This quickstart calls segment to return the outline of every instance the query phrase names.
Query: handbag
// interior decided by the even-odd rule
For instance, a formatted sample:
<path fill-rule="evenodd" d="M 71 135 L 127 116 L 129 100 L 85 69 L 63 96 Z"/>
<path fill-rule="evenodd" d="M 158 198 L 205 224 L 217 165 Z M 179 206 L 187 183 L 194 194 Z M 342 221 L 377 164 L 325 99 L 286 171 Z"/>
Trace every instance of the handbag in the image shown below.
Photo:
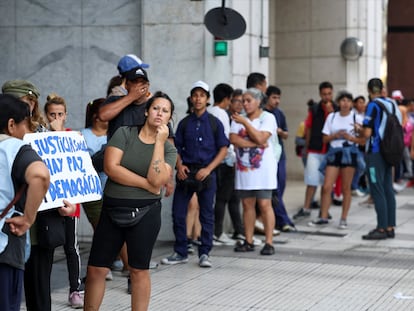
<path fill-rule="evenodd" d="M 183 180 L 181 180 L 177 179 L 177 183 L 179 183 L 184 188 L 186 192 L 199 192 L 207 188 L 211 185 L 211 175 L 209 175 L 203 180 L 197 180 L 195 176 L 200 168 L 194 168 L 190 167 L 190 171 L 187 174 L 187 178 Z"/>
<path fill-rule="evenodd" d="M 43 248 L 52 249 L 65 244 L 65 222 L 64 217 L 60 215 L 57 209 L 52 209 L 54 210 L 50 210 L 38 213 L 36 222 L 37 230 L 37 235 L 38 245 Z"/>
<path fill-rule="evenodd" d="M 140 222 L 145 215 L 151 208 L 159 206 L 161 204 L 160 201 L 155 201 L 157 202 L 142 207 L 138 207 L 114 206 L 106 208 L 105 209 L 109 216 L 112 222 L 117 226 L 125 228 L 126 227 L 130 227 L 134 226 Z"/>

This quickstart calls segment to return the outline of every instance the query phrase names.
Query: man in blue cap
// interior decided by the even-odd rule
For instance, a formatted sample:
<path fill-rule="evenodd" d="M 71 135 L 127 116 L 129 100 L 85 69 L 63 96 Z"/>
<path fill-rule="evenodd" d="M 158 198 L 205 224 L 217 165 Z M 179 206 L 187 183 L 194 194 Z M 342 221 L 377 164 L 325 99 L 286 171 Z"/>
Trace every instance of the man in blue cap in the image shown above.
<path fill-rule="evenodd" d="M 145 121 L 144 111 L 145 109 L 145 104 L 150 95 L 149 90 L 149 81 L 147 73 L 144 68 L 150 67 L 135 55 L 129 54 L 122 57 L 119 62 L 117 67 L 121 76 L 126 79 L 126 88 L 127 94 L 123 96 L 112 96 L 108 97 L 105 103 L 101 107 L 99 111 L 99 118 L 103 121 L 108 121 L 108 140 L 110 139 L 117 129 L 121 126 L 143 125 Z"/>

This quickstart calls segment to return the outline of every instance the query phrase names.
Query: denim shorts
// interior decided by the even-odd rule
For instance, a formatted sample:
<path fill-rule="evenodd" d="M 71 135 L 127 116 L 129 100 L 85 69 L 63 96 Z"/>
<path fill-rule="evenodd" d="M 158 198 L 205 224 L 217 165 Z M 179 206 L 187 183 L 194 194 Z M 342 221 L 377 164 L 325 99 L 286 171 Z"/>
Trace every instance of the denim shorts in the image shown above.
<path fill-rule="evenodd" d="M 325 155 L 324 154 L 312 153 L 308 153 L 307 158 L 306 165 L 304 173 L 304 181 L 306 185 L 311 186 L 319 186 L 323 184 L 324 177 L 323 175 L 319 170 L 320 165 Z"/>
<path fill-rule="evenodd" d="M 247 198 L 253 198 L 253 197 L 257 199 L 271 199 L 272 197 L 272 191 L 271 189 L 268 189 L 264 190 L 238 190 L 238 195 L 240 199 Z"/>

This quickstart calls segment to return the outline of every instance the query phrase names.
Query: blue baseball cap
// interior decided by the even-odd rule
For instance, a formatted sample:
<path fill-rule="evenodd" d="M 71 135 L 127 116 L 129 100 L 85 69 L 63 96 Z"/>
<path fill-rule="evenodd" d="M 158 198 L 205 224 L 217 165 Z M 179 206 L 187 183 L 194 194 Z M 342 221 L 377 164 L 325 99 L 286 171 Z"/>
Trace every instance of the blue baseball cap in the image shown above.
<path fill-rule="evenodd" d="M 135 55 L 133 54 L 130 54 L 123 56 L 119 61 L 117 66 L 118 70 L 121 75 L 134 69 L 141 68 L 149 68 L 149 64 L 143 63 L 143 61 Z"/>

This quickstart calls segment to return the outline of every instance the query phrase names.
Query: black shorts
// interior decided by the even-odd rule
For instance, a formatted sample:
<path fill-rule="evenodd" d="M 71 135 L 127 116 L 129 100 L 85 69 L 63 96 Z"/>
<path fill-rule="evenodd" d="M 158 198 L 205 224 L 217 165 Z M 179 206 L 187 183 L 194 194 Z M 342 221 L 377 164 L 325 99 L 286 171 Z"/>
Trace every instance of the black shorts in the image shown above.
<path fill-rule="evenodd" d="M 128 257 L 128 263 L 132 268 L 145 270 L 149 268 L 153 248 L 159 232 L 161 224 L 161 202 L 148 211 L 137 225 L 130 227 L 120 227 L 115 225 L 111 220 L 105 208 L 103 208 L 101 214 L 98 225 L 94 234 L 88 265 L 93 266 L 110 268 L 119 253 L 124 242 L 126 241 Z"/>

